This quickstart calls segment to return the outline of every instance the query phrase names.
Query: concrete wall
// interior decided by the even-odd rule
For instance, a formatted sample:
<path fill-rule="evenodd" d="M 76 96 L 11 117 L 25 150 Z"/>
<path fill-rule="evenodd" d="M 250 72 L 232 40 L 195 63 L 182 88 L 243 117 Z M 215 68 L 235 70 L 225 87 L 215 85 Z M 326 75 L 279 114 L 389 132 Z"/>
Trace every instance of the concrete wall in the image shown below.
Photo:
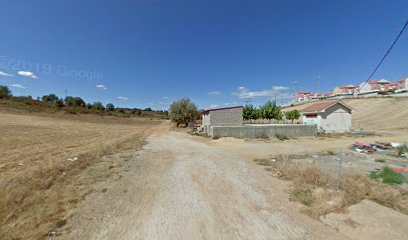
<path fill-rule="evenodd" d="M 288 137 L 305 136 L 311 136 L 317 134 L 317 126 L 305 125 L 297 125 L 284 124 L 280 125 L 271 125 L 251 126 L 247 125 L 241 126 L 211 126 L 209 129 L 209 136 L 213 138 L 227 137 L 246 138 L 257 138 L 274 137 L 276 133 L 288 135 Z"/>
<path fill-rule="evenodd" d="M 322 113 L 321 114 L 321 123 L 320 127 L 326 132 L 346 132 L 351 130 L 351 111 L 347 108 L 341 105 L 341 104 L 337 104 L 327 109 Z"/>
<path fill-rule="evenodd" d="M 243 108 L 234 108 L 230 109 L 226 109 L 222 110 L 210 111 L 209 116 L 209 125 L 212 126 L 242 126 L 243 124 Z"/>

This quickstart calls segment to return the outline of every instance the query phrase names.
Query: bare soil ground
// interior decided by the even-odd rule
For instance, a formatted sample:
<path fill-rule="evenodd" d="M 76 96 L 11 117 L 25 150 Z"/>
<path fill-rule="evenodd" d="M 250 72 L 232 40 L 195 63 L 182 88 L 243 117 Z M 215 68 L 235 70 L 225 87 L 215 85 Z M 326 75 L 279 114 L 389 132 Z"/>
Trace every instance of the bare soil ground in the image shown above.
<path fill-rule="evenodd" d="M 130 148 L 137 149 L 141 147 L 151 128 L 159 124 L 159 121 L 132 119 L 122 119 L 111 117 L 103 117 L 88 115 L 47 114 L 36 114 L 0 112 L 0 187 L 1 191 L 0 200 L 0 234 L 2 239 L 38 239 L 47 235 L 49 231 L 56 227 L 64 225 L 66 221 L 76 206 L 89 192 L 93 191 L 93 184 L 111 175 L 115 168 L 121 165 L 122 159 L 118 158 L 104 161 L 103 156 Z"/>
<path fill-rule="evenodd" d="M 62 230 L 61 239 L 348 239 L 345 235 L 337 232 L 332 228 L 299 213 L 299 204 L 289 201 L 285 191 L 287 184 L 281 180 L 272 178 L 267 172 L 238 155 L 215 149 L 200 138 L 194 137 L 181 132 L 167 131 L 163 125 L 159 132 L 148 138 L 148 143 L 141 152 L 137 153 L 126 163 L 130 171 L 122 173 L 123 177 L 115 182 L 102 184 L 99 188 L 108 188 L 105 194 L 97 190 L 89 196 L 89 200 L 82 202 L 78 212 Z"/>
<path fill-rule="evenodd" d="M 274 177 L 254 162 L 254 158 L 266 158 L 280 154 L 308 155 L 347 148 L 354 141 L 367 142 L 408 142 L 408 124 L 405 120 L 406 112 L 401 116 L 373 115 L 383 107 L 369 105 L 371 111 L 359 110 L 353 117 L 361 120 L 360 126 L 368 130 L 379 131 L 377 135 L 364 137 L 342 136 L 303 137 L 282 141 L 276 139 L 264 140 L 251 140 L 224 138 L 215 140 L 189 135 L 182 131 L 173 129 L 168 122 L 143 121 L 134 119 L 96 118 L 85 116 L 48 115 L 34 116 L 23 114 L 0 113 L 0 132 L 7 134 L 0 136 L 0 150 L 4 153 L 0 159 L 1 215 L 0 233 L 8 239 L 36 239 L 48 237 L 58 239 L 368 239 L 382 239 L 385 235 L 397 239 L 406 239 L 408 216 L 366 200 L 342 212 L 337 212 L 316 220 L 302 213 L 303 204 L 290 201 L 291 182 Z M 392 103 L 393 99 L 367 99 L 367 101 L 383 101 L 391 107 L 401 103 Z M 369 170 L 365 164 L 355 164 L 364 169 L 364 174 Z M 148 143 L 140 150 L 146 138 Z M 76 157 L 80 158 L 76 161 L 67 161 Z"/>

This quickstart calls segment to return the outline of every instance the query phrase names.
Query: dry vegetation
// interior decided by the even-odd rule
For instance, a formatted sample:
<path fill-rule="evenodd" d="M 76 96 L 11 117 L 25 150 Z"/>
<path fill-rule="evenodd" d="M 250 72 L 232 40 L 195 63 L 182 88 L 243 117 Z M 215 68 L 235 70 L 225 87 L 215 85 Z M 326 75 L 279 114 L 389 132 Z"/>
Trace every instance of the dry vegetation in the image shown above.
<path fill-rule="evenodd" d="M 0 163 L 0 236 L 4 239 L 40 239 L 47 235 L 50 230 L 63 226 L 79 201 L 92 191 L 92 184 L 109 176 L 112 168 L 119 166 L 121 162 L 113 162 L 105 163 L 102 157 L 120 150 L 140 148 L 145 143 L 145 138 L 152 127 L 158 125 L 160 121 L 137 118 L 128 118 L 102 117 L 90 115 L 46 114 L 39 115 L 0 113 L 0 150 L 1 154 Z M 68 161 L 75 158 L 79 160 Z"/>
<path fill-rule="evenodd" d="M 369 199 L 388 207 L 392 208 L 403 213 L 408 214 L 408 191 L 398 186 L 393 186 L 375 182 L 366 176 L 358 175 L 343 175 L 339 177 L 324 171 L 316 165 L 310 164 L 301 164 L 292 162 L 287 156 L 280 155 L 273 160 L 269 159 L 256 159 L 257 164 L 267 166 L 266 170 L 273 171 L 274 175 L 283 179 L 292 181 L 293 185 L 290 191 L 290 198 L 291 200 L 300 202 L 305 205 L 304 212 L 314 218 L 333 212 L 339 212 L 350 206 L 358 203 L 364 199 Z"/>

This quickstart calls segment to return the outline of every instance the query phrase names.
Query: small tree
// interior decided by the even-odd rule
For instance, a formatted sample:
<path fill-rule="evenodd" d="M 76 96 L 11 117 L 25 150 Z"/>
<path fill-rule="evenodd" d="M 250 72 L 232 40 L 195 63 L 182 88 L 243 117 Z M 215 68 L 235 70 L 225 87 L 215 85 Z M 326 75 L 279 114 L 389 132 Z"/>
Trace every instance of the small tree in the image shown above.
<path fill-rule="evenodd" d="M 8 98 L 12 96 L 12 94 L 8 87 L 6 86 L 0 86 L 0 99 L 4 99 Z"/>
<path fill-rule="evenodd" d="M 70 107 L 85 107 L 87 106 L 85 102 L 82 98 L 78 97 L 67 96 L 65 99 L 65 104 Z"/>
<path fill-rule="evenodd" d="M 106 106 L 106 111 L 110 112 L 115 110 L 115 106 L 111 103 L 108 103 Z"/>
<path fill-rule="evenodd" d="M 141 109 L 135 108 L 134 107 L 131 111 L 131 114 L 137 115 L 138 116 L 142 114 L 142 113 Z"/>
<path fill-rule="evenodd" d="M 57 99 L 59 100 L 56 100 L 53 104 L 55 107 L 60 108 L 64 106 L 64 101 L 61 99 Z"/>
<path fill-rule="evenodd" d="M 57 96 L 54 94 L 50 94 L 42 96 L 42 101 L 45 102 L 50 103 L 54 103 L 59 99 L 58 96 Z"/>
<path fill-rule="evenodd" d="M 96 102 L 92 104 L 92 109 L 95 110 L 99 111 L 103 111 L 105 108 L 101 102 Z"/>
<path fill-rule="evenodd" d="M 258 116 L 256 108 L 251 104 L 248 104 L 244 106 L 243 111 L 243 119 L 246 120 L 250 120 L 259 118 L 256 116 Z"/>
<path fill-rule="evenodd" d="M 262 107 L 261 105 L 260 111 L 260 115 L 259 117 L 270 120 L 272 119 L 276 119 L 276 110 L 277 106 L 275 101 L 268 100 Z"/>
<path fill-rule="evenodd" d="M 301 115 L 300 114 L 298 111 L 299 110 L 291 110 L 293 111 L 289 111 L 285 113 L 286 119 L 287 119 L 291 120 L 292 124 L 295 119 L 299 119 Z"/>
<path fill-rule="evenodd" d="M 193 104 L 189 98 L 183 98 L 176 101 L 171 104 L 169 110 L 169 114 L 170 118 L 172 121 L 177 123 L 177 127 L 182 123 L 183 123 L 187 126 L 189 121 L 195 120 L 198 115 L 198 112 L 197 107 L 194 103 Z"/>
<path fill-rule="evenodd" d="M 149 107 L 147 108 L 145 108 L 144 111 L 151 111 L 153 110 Z"/>

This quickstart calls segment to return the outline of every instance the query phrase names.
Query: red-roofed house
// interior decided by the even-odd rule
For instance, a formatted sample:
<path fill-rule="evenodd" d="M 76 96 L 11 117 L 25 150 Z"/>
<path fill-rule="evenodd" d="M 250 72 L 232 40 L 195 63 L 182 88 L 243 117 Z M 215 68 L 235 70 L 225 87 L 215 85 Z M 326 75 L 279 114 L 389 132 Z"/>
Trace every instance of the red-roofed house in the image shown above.
<path fill-rule="evenodd" d="M 317 103 L 305 108 L 300 111 L 303 116 L 303 123 L 307 125 L 317 125 L 319 132 L 346 132 L 351 130 L 351 118 L 352 108 L 340 101 L 326 101 Z"/>
<path fill-rule="evenodd" d="M 306 102 L 311 100 L 311 96 L 310 92 L 306 91 L 300 91 L 295 94 L 295 102 Z"/>
<path fill-rule="evenodd" d="M 391 82 L 385 79 L 380 79 L 382 80 L 371 80 L 367 82 L 362 82 L 364 83 L 360 84 L 360 93 L 382 92 L 386 92 L 394 90 L 393 89 Z"/>
<path fill-rule="evenodd" d="M 359 87 L 351 84 L 348 85 L 335 87 L 333 90 L 333 94 L 334 96 L 345 95 L 353 95 L 359 92 Z"/>
<path fill-rule="evenodd" d="M 397 92 L 401 92 L 408 91 L 408 78 L 403 78 L 395 82 L 395 91 Z"/>

